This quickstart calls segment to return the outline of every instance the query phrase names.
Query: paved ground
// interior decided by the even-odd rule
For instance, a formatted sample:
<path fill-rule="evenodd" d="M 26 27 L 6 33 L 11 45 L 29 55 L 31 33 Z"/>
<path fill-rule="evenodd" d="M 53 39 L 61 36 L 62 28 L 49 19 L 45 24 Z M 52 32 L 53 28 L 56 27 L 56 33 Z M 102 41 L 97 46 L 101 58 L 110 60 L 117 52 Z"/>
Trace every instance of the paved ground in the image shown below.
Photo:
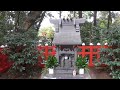
<path fill-rule="evenodd" d="M 70 74 L 64 74 L 52 75 L 48 74 L 44 76 L 40 79 L 90 79 L 90 77 L 86 75 L 78 75 L 74 76 Z"/>
<path fill-rule="evenodd" d="M 49 74 L 48 73 L 48 72 L 41 75 L 41 79 L 91 79 L 91 78 L 87 70 L 86 69 L 85 74 L 81 75 L 77 74 L 76 76 L 73 76 L 72 71 L 74 70 L 55 70 L 55 73 L 53 75 Z"/>
<path fill-rule="evenodd" d="M 72 75 L 72 73 L 63 73 L 65 72 L 61 73 L 62 72 L 58 73 L 60 71 L 56 71 L 58 72 L 53 75 L 48 74 L 48 72 L 45 73 L 41 75 L 41 79 L 112 79 L 109 75 L 109 74 L 106 70 L 93 68 L 89 68 L 87 72 L 86 71 L 84 75 L 79 75 L 79 74 L 75 76 Z"/>

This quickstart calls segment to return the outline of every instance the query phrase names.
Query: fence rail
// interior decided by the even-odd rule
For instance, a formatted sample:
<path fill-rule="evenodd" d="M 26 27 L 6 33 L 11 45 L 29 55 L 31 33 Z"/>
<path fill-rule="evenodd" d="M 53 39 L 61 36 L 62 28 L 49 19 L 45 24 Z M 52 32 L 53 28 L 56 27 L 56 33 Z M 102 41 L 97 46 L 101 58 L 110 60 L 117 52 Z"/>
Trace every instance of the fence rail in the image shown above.
<path fill-rule="evenodd" d="M 100 49 L 103 48 L 108 48 L 108 46 L 106 42 L 104 46 L 100 45 L 100 43 L 96 44 L 98 45 L 93 45 L 91 42 L 89 46 L 88 44 L 88 46 L 83 43 L 82 46 L 77 46 L 79 50 L 80 49 L 81 50 L 77 52 L 77 55 L 82 55 L 82 57 L 86 56 L 90 57 L 88 59 L 88 66 L 93 67 L 94 65 L 94 63 L 96 62 L 100 62 L 99 57 L 100 59 Z M 45 58 L 44 60 L 47 60 L 48 56 L 51 55 L 55 55 L 56 54 L 55 47 L 56 46 L 38 46 L 39 49 L 37 50 L 41 50 L 39 51 L 43 50 L 43 54 Z M 52 49 L 50 53 L 49 50 L 51 49 Z M 96 56 L 96 58 L 93 57 Z M 95 62 L 94 61 L 92 60 L 95 60 Z"/>
<path fill-rule="evenodd" d="M 94 66 L 93 60 L 93 56 L 96 56 L 96 62 L 100 62 L 99 57 L 100 59 L 100 49 L 103 48 L 108 48 L 108 46 L 106 45 L 103 46 L 99 45 L 96 46 L 94 45 L 87 46 L 83 45 L 84 46 L 79 46 L 77 47 L 81 49 L 81 52 L 77 52 L 78 55 L 82 55 L 82 57 L 83 57 L 88 55 L 89 59 L 88 57 L 88 66 L 92 66 L 90 67 Z M 88 51 L 87 52 L 87 50 L 88 50 Z"/>
<path fill-rule="evenodd" d="M 93 67 L 94 65 L 94 59 L 96 62 L 100 62 L 99 57 L 100 59 L 100 55 L 99 51 L 100 53 L 100 48 L 108 48 L 108 45 L 106 44 L 103 46 L 99 45 L 101 44 L 95 45 L 94 46 L 91 42 L 89 46 L 86 46 L 83 42 L 82 46 L 76 46 L 81 50 L 77 52 L 77 55 L 82 55 L 82 57 L 86 56 L 90 57 L 88 59 L 88 66 Z M 48 59 L 48 56 L 51 55 L 55 56 L 56 52 L 56 46 L 51 46 L 45 45 L 47 46 L 38 46 L 37 49 L 42 52 L 42 56 L 44 57 L 43 59 L 40 55 L 38 58 L 39 62 L 39 66 L 44 67 L 44 62 L 43 61 Z M 10 65 L 7 61 L 8 57 L 7 56 L 2 54 L 3 53 L 0 53 L 0 72 L 4 71 L 5 69 L 10 67 L 11 63 Z M 4 47 L 2 47 L 1 49 L 0 47 L 0 52 L 2 51 Z M 96 56 L 96 59 L 93 57 Z"/>

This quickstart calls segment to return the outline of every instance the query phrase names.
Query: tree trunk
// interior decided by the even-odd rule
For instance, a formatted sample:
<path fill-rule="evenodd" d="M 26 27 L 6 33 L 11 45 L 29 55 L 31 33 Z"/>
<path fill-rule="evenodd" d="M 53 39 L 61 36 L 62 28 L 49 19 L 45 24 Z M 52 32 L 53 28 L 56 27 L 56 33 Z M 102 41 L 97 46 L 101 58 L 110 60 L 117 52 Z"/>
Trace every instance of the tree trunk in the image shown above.
<path fill-rule="evenodd" d="M 82 18 L 82 11 L 78 11 L 79 17 L 80 18 Z"/>
<path fill-rule="evenodd" d="M 31 12 L 27 14 L 29 15 L 25 18 L 25 21 L 23 25 L 23 29 L 26 30 L 28 30 L 35 22 L 40 16 L 42 13 L 42 11 L 29 11 Z"/>
<path fill-rule="evenodd" d="M 94 26 L 98 25 L 97 24 L 96 20 L 97 16 L 97 11 L 94 11 Z"/>
<path fill-rule="evenodd" d="M 108 18 L 107 30 L 108 28 L 109 30 L 109 27 L 112 22 L 111 11 L 109 11 Z"/>
<path fill-rule="evenodd" d="M 61 18 L 61 16 L 62 12 L 60 10 L 59 12 L 59 18 Z"/>
<path fill-rule="evenodd" d="M 37 32 L 38 31 L 44 18 L 46 11 L 44 11 L 37 22 L 36 21 L 36 25 L 38 21 L 38 24 L 36 28 Z"/>
<path fill-rule="evenodd" d="M 16 32 L 19 27 L 19 21 L 20 11 L 16 11 L 15 14 L 15 28 Z"/>
<path fill-rule="evenodd" d="M 92 43 L 92 34 L 93 36 L 92 31 L 92 24 L 90 24 L 90 39 L 89 43 Z"/>
<path fill-rule="evenodd" d="M 73 11 L 74 15 L 73 17 L 75 18 L 76 17 L 76 13 L 77 12 Z"/>

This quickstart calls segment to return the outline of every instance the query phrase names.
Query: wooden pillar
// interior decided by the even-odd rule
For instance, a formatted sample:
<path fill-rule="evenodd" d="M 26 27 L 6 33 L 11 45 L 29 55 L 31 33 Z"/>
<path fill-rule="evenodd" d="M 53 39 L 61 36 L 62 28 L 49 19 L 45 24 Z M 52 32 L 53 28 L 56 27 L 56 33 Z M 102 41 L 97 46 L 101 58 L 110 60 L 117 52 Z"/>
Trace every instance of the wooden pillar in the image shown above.
<path fill-rule="evenodd" d="M 65 65 L 65 61 L 64 57 L 62 57 L 60 63 L 61 61 L 61 67 L 64 67 Z"/>
<path fill-rule="evenodd" d="M 49 59 L 48 58 L 48 44 L 46 44 L 45 47 L 45 60 Z"/>
<path fill-rule="evenodd" d="M 85 57 L 85 46 L 82 46 L 82 57 Z"/>
<path fill-rule="evenodd" d="M 72 67 L 77 68 L 75 66 L 75 62 L 77 58 L 77 48 L 75 46 L 74 50 L 75 54 L 74 52 L 74 59 L 75 59 L 73 63 L 74 66 Z"/>
<path fill-rule="evenodd" d="M 101 44 L 99 43 L 97 43 L 97 62 L 100 62 L 100 52 Z"/>
<path fill-rule="evenodd" d="M 52 54 L 54 57 L 56 53 L 55 49 L 57 48 L 54 46 L 52 46 Z"/>
<path fill-rule="evenodd" d="M 59 46 L 56 46 L 56 57 L 59 63 Z"/>
<path fill-rule="evenodd" d="M 97 62 L 100 62 L 100 46 L 97 46 Z"/>
<path fill-rule="evenodd" d="M 93 61 L 93 49 L 94 47 L 92 43 L 90 43 L 90 58 L 89 65 L 90 67 L 94 66 L 92 59 Z"/>

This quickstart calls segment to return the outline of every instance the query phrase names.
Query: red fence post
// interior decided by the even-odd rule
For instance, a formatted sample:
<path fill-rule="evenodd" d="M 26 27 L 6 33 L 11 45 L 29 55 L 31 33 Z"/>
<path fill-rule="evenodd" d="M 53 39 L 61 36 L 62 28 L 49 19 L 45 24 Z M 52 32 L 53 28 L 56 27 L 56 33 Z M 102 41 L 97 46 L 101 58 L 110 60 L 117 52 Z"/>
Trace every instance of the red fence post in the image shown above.
<path fill-rule="evenodd" d="M 82 57 L 85 57 L 85 45 L 84 45 L 80 48 L 82 48 Z"/>
<path fill-rule="evenodd" d="M 91 46 L 94 44 L 90 44 L 90 54 L 89 52 L 90 56 L 89 65 L 90 67 L 94 66 L 93 61 L 92 62 L 93 58 L 93 50 L 94 46 Z"/>
<path fill-rule="evenodd" d="M 46 44 L 45 47 L 45 60 L 49 59 L 48 58 L 48 44 Z"/>
<path fill-rule="evenodd" d="M 100 59 L 99 61 L 100 57 L 100 46 L 97 46 L 97 62 L 100 62 Z"/>
<path fill-rule="evenodd" d="M 55 51 L 55 46 L 51 46 L 52 48 L 52 52 L 51 52 L 54 57 L 56 52 Z"/>
<path fill-rule="evenodd" d="M 101 44 L 99 43 L 97 43 L 97 62 L 100 62 L 99 58 L 100 60 L 100 52 Z"/>

